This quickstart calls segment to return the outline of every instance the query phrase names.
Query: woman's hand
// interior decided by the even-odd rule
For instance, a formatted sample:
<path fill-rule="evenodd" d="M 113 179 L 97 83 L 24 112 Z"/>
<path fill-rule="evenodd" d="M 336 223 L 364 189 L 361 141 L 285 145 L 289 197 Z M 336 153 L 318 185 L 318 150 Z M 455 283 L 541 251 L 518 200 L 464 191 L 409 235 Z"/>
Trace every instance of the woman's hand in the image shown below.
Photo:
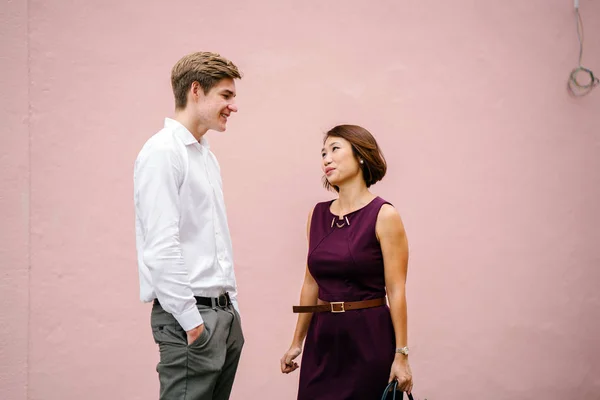
<path fill-rule="evenodd" d="M 412 374 L 409 364 L 408 359 L 405 355 L 401 354 L 397 354 L 395 358 L 391 368 L 390 375 L 388 383 L 394 381 L 392 380 L 397 380 L 398 384 L 398 389 L 408 393 L 411 393 L 413 387 Z"/>
<path fill-rule="evenodd" d="M 293 345 L 284 355 L 281 360 L 281 372 L 287 374 L 291 373 L 300 366 L 293 360 L 301 354 L 302 350 L 300 346 Z"/>

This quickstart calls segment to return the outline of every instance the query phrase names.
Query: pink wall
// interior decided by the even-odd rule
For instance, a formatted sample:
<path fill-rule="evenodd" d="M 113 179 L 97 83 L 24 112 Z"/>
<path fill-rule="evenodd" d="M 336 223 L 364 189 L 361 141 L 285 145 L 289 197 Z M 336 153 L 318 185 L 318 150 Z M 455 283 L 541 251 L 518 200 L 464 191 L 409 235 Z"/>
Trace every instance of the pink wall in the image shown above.
<path fill-rule="evenodd" d="M 0 399 L 26 400 L 28 343 L 29 243 L 29 211 L 30 207 L 29 178 L 29 151 L 28 118 L 29 106 L 28 83 L 28 50 L 27 31 L 28 27 L 27 4 L 24 0 L 16 2 L 4 2 L 0 7 L 0 110 L 0 302 L 2 309 L 0 316 Z"/>
<path fill-rule="evenodd" d="M 600 252 L 600 88 L 586 98 L 572 99 L 566 93 L 566 77 L 576 64 L 578 51 L 572 1 L 544 0 L 483 2 L 434 0 L 415 2 L 379 1 L 275 1 L 226 3 L 190 1 L 160 2 L 106 0 L 101 2 L 23 0 L 3 3 L 0 13 L 0 45 L 2 49 L 0 164 L 0 266 L 0 398 L 9 400 L 122 399 L 157 399 L 156 351 L 149 328 L 149 306 L 139 303 L 133 227 L 132 168 L 138 149 L 172 110 L 169 69 L 180 56 L 194 50 L 216 50 L 235 61 L 246 75 L 238 85 L 240 112 L 231 119 L 227 134 L 208 134 L 223 171 L 247 342 L 232 399 L 294 399 L 298 375 L 281 376 L 278 360 L 290 342 L 295 319 L 290 306 L 297 302 L 305 261 L 305 217 L 314 203 L 330 196 L 320 188 L 319 152 L 322 131 L 340 122 L 360 123 L 375 133 L 389 161 L 389 176 L 373 190 L 399 207 L 405 221 L 411 246 L 409 301 L 411 355 L 417 398 L 433 400 L 474 399 L 600 399 L 600 296 L 598 291 Z M 581 0 L 586 39 L 584 63 L 600 74 L 600 1 Z"/>

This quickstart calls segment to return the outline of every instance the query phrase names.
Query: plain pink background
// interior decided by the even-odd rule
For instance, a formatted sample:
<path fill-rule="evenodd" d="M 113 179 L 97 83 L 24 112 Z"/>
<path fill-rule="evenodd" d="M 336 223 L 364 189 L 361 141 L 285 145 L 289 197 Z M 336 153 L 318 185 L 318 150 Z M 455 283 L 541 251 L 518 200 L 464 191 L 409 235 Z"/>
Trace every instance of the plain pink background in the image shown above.
<path fill-rule="evenodd" d="M 153 399 L 159 396 L 155 365 L 159 357 L 149 329 L 149 306 L 139 303 L 131 179 L 134 159 L 145 140 L 160 128 L 174 107 L 169 82 L 170 67 L 184 54 L 199 50 L 216 51 L 233 60 L 246 75 L 238 84 L 239 113 L 231 119 L 227 133 L 207 135 L 221 163 L 233 242 L 246 343 L 232 399 L 294 399 L 299 374 L 282 376 L 278 360 L 289 345 L 295 321 L 290 307 L 297 302 L 305 266 L 305 219 L 313 204 L 332 197 L 320 187 L 320 153 L 322 133 L 337 123 L 363 124 L 377 137 L 390 165 L 386 179 L 372 189 L 398 207 L 407 228 L 411 251 L 408 286 L 410 344 L 416 399 L 600 399 L 600 209 L 600 88 L 578 100 L 567 95 L 566 78 L 577 64 L 578 50 L 572 0 L 488 1 L 323 1 L 169 2 L 105 0 L 101 2 L 17 0 L 0 5 L 1 90 L 0 181 L 0 400 Z M 581 0 L 585 31 L 584 63 L 600 75 L 600 1 Z"/>

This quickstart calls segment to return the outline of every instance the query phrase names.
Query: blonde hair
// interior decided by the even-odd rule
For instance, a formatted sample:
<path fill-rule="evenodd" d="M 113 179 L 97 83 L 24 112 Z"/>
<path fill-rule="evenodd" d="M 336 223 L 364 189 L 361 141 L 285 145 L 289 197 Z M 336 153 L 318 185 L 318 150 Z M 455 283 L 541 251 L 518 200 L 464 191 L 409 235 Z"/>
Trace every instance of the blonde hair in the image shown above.
<path fill-rule="evenodd" d="M 194 52 L 183 57 L 173 66 L 171 74 L 171 81 L 177 109 L 182 109 L 186 107 L 187 103 L 187 94 L 193 82 L 197 81 L 202 88 L 205 95 L 221 80 L 225 78 L 237 79 L 241 79 L 241 74 L 236 65 L 216 53 L 208 52 Z"/>

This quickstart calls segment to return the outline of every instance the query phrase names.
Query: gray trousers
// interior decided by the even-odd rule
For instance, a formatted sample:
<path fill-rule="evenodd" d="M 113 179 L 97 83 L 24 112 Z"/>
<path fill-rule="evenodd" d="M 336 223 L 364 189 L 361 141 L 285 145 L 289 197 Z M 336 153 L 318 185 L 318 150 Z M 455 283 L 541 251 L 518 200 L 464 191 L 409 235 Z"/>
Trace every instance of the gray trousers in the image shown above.
<path fill-rule="evenodd" d="M 196 341 L 188 346 L 186 333 L 172 315 L 163 310 L 160 305 L 154 303 L 151 316 L 151 325 L 154 339 L 160 349 L 160 360 L 157 366 L 160 384 L 160 400 L 228 400 L 230 395 L 244 342 L 239 315 L 232 306 L 224 308 L 197 305 L 205 324 L 205 329 Z"/>

